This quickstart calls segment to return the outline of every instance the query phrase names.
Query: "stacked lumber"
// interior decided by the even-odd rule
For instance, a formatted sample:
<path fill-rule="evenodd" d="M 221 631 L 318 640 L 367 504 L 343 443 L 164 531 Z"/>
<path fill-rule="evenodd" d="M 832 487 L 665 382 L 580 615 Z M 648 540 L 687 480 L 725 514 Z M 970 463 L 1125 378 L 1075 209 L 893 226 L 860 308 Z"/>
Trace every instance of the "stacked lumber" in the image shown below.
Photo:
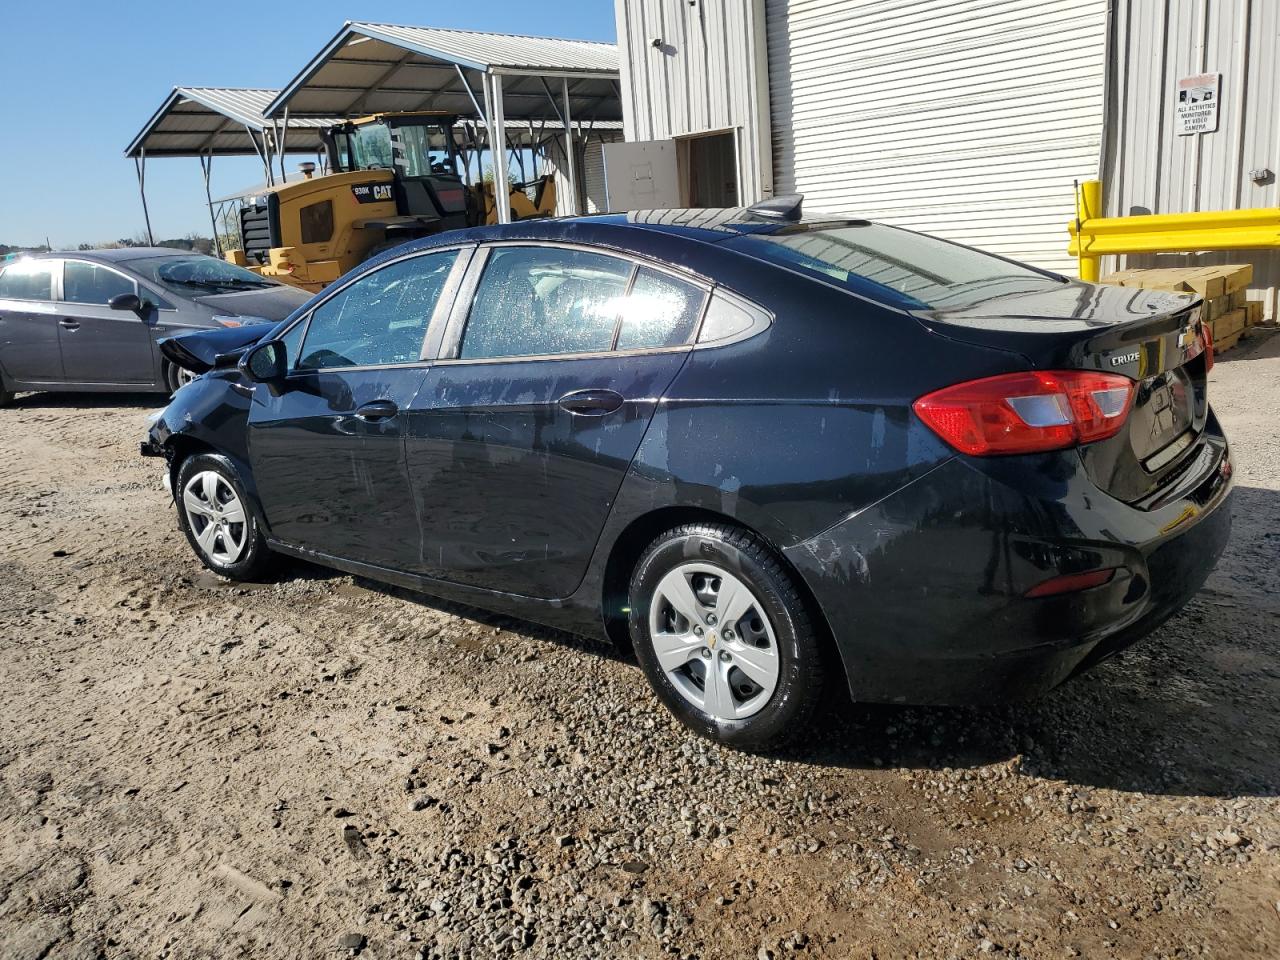
<path fill-rule="evenodd" d="M 1103 278 L 1102 283 L 1146 289 L 1197 294 L 1204 302 L 1203 318 L 1212 331 L 1216 353 L 1229 350 L 1243 337 L 1247 337 L 1250 328 L 1263 323 L 1262 300 L 1248 300 L 1248 287 L 1253 278 L 1252 264 L 1174 268 L 1134 269 L 1119 271 Z"/>

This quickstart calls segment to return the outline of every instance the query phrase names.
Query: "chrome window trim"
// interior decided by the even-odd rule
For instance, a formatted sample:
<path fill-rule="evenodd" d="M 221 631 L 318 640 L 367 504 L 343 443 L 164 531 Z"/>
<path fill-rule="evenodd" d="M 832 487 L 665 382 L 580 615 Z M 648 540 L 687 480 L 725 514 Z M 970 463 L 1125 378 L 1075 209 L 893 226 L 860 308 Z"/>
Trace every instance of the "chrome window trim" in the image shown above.
<path fill-rule="evenodd" d="M 311 369 L 298 369 L 291 362 L 288 377 L 325 373 L 413 367 L 432 363 L 428 348 L 433 346 L 433 333 L 441 323 L 443 313 L 452 310 L 453 302 L 446 298 L 456 295 L 457 286 L 461 284 L 477 246 L 476 242 L 464 242 L 408 252 L 391 259 L 371 270 L 350 278 L 343 283 L 333 285 L 336 289 L 326 288 L 321 295 L 322 299 L 310 306 L 306 312 L 277 335 L 274 339 L 281 339 L 300 324 L 306 324 L 308 328 L 314 312 L 355 284 L 392 266 L 407 261 L 444 253 L 455 253 L 455 260 L 427 323 L 418 360 L 397 363 L 369 364 L 327 367 Z M 310 330 L 304 328 L 300 342 L 300 355 Z"/>
<path fill-rule="evenodd" d="M 473 257 L 468 277 L 461 289 L 437 358 L 437 363 L 462 364 L 561 360 L 582 358 L 623 357 L 690 350 L 697 346 L 696 337 L 700 333 L 705 313 L 718 286 L 705 278 L 631 252 L 610 247 L 569 241 L 517 239 L 485 241 Z M 627 281 L 625 295 L 629 296 L 640 268 L 648 268 L 701 289 L 704 295 L 698 318 L 685 342 L 673 346 L 602 351 L 558 353 L 486 358 L 461 358 L 459 354 L 470 312 L 491 250 L 503 247 L 528 247 L 566 249 L 611 257 L 629 263 L 632 268 Z M 615 326 L 613 344 L 617 343 L 621 327 L 621 316 Z M 725 340 L 707 344 L 718 346 L 730 341 Z"/>

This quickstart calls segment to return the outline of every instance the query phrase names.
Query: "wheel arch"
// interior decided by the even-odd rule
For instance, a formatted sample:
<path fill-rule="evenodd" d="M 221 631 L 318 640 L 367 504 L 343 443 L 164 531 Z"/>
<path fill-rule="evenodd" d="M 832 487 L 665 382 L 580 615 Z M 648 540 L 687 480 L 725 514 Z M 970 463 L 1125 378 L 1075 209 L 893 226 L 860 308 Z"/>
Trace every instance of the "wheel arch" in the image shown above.
<path fill-rule="evenodd" d="M 644 550 L 663 532 L 691 523 L 707 523 L 729 525 L 747 531 L 765 543 L 794 582 L 819 637 L 819 644 L 832 665 L 844 670 L 845 665 L 826 616 L 805 579 L 779 546 L 758 530 L 735 517 L 702 507 L 680 506 L 663 506 L 633 518 L 611 544 L 601 584 L 601 611 L 608 640 L 628 650 L 631 643 L 626 612 L 631 575 Z"/>
<path fill-rule="evenodd" d="M 211 454 L 225 458 L 233 467 L 248 498 L 250 507 L 254 512 L 263 528 L 269 534 L 270 528 L 266 520 L 251 471 L 246 463 L 233 453 L 219 447 L 200 437 L 185 433 L 175 433 L 164 442 L 171 489 L 176 500 L 178 483 L 178 472 L 185 461 L 196 455 Z"/>

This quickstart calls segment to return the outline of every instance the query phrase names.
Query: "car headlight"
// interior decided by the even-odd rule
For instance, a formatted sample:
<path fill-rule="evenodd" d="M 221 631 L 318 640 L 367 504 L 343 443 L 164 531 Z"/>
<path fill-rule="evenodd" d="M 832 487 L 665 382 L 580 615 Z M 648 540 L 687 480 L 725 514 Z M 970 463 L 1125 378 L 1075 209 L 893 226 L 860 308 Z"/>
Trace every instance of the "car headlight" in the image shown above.
<path fill-rule="evenodd" d="M 224 327 L 230 328 L 271 322 L 268 318 L 249 315 L 218 315 L 213 317 L 214 321 Z"/>

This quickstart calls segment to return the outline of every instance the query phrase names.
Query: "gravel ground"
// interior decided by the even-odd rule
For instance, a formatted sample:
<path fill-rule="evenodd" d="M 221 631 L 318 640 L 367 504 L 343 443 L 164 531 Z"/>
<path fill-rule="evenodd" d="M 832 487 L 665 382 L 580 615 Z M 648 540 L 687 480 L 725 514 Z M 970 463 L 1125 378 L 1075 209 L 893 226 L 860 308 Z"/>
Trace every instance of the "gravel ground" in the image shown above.
<path fill-rule="evenodd" d="M 694 738 L 660 712 L 635 664 L 612 648 L 302 565 L 261 587 L 232 586 L 202 571 L 181 538 L 152 462 L 135 454 L 153 398 L 23 397 L 0 413 L 0 955 L 6 958 L 317 957 L 442 958 L 491 956 L 757 958 L 1277 956 L 1280 951 L 1280 437 L 1280 336 L 1255 339 L 1220 359 L 1210 391 L 1237 449 L 1236 529 L 1228 556 L 1188 608 L 1140 646 L 1032 705 L 946 710 L 831 705 L 800 749 L 772 758 L 733 753 Z"/>

